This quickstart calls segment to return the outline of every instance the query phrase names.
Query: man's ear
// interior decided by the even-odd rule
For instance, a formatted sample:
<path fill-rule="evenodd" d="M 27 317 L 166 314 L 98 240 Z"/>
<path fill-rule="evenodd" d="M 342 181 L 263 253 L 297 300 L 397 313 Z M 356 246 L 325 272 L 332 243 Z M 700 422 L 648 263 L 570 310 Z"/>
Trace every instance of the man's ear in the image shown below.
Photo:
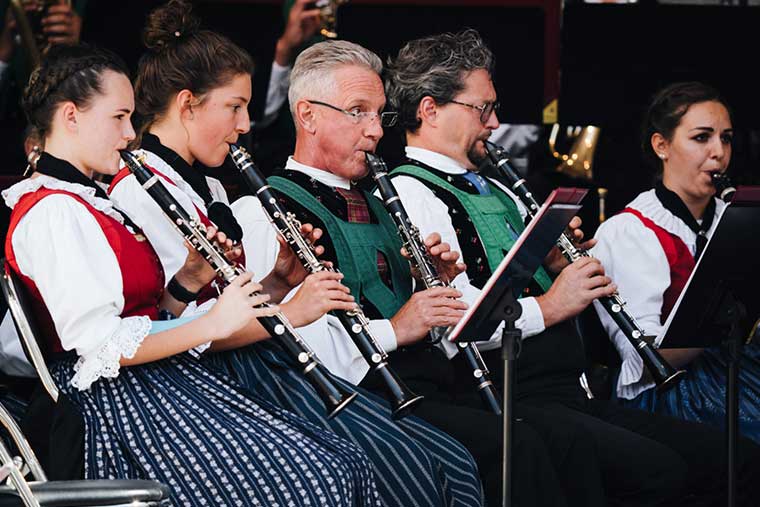
<path fill-rule="evenodd" d="M 435 126 L 437 123 L 439 115 L 439 106 L 433 98 L 429 96 L 424 96 L 420 102 L 417 111 L 417 118 L 424 124 L 428 124 Z"/>
<path fill-rule="evenodd" d="M 317 118 L 311 103 L 305 100 L 300 100 L 296 103 L 295 112 L 295 120 L 297 125 L 306 132 L 313 134 L 316 130 L 317 122 Z"/>

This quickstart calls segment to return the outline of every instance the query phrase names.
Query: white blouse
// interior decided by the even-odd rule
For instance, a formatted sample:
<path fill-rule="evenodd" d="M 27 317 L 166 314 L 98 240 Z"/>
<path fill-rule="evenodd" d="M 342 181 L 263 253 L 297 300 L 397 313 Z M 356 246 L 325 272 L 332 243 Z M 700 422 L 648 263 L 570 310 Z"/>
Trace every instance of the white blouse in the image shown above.
<path fill-rule="evenodd" d="M 661 319 L 661 313 L 664 293 L 671 284 L 669 262 L 654 232 L 645 226 L 639 218 L 630 213 L 621 213 L 602 223 L 596 233 L 597 244 L 591 251 L 592 255 L 600 260 L 607 274 L 618 287 L 621 298 L 627 303 L 626 308 L 648 335 L 656 336 L 655 345 L 659 345 L 663 337 Z M 626 399 L 633 399 L 642 392 L 654 386 L 653 382 L 642 381 L 643 362 L 623 333 L 598 302 L 593 302 L 603 326 L 618 350 L 622 360 L 621 370 L 617 385 L 617 396 Z M 667 231 L 679 237 L 694 255 L 696 251 L 696 234 L 680 219 L 664 208 L 652 189 L 639 195 L 628 205 Z M 716 200 L 716 218 L 707 234 L 708 239 L 712 235 L 725 206 L 724 201 Z"/>
<path fill-rule="evenodd" d="M 330 315 L 325 315 L 314 322 L 297 330 L 313 349 L 324 365 L 334 374 L 354 384 L 359 384 L 369 371 L 369 366 L 338 319 Z M 279 250 L 276 229 L 269 221 L 258 199 L 252 196 L 244 196 L 232 204 L 232 209 L 244 232 L 243 245 L 246 253 L 247 268 L 255 273 L 267 274 L 273 269 Z M 350 182 L 328 172 L 306 166 L 295 161 L 290 157 L 285 168 L 303 172 L 328 185 L 346 188 L 350 188 Z M 371 320 L 370 329 L 384 349 L 389 352 L 397 348 L 396 337 L 389 320 Z M 299 287 L 296 287 L 285 299 L 289 299 Z"/>
<path fill-rule="evenodd" d="M 48 308 L 63 348 L 68 351 L 75 350 L 79 358 L 70 384 L 83 391 L 99 378 L 113 378 L 118 376 L 120 359 L 133 357 L 143 340 L 150 333 L 151 321 L 147 316 L 120 317 L 124 307 L 123 284 L 117 258 L 95 218 L 84 205 L 69 196 L 56 194 L 44 198 L 22 217 L 13 233 L 11 240 L 20 271 L 34 281 Z M 110 201 L 96 197 L 92 188 L 41 175 L 35 178 L 23 180 L 2 193 L 7 206 L 13 208 L 22 196 L 42 187 L 72 192 L 100 211 L 122 223 L 123 217 L 114 210 Z"/>
<path fill-rule="evenodd" d="M 155 250 L 163 266 L 167 283 L 184 264 L 187 254 L 183 238 L 158 205 L 131 173 L 111 188 L 110 197 L 117 207 L 126 213 L 143 231 Z M 198 218 L 196 207 L 204 213 L 208 212 L 202 199 L 191 187 L 172 167 L 157 155 L 145 150 L 139 150 L 135 153 L 144 155 L 146 164 L 172 180 L 176 185 L 171 185 L 162 178 L 160 180 L 171 194 L 191 217 Z M 228 204 L 228 198 L 222 185 L 218 180 L 207 177 L 213 199 Z"/>
<path fill-rule="evenodd" d="M 393 178 L 393 183 L 406 210 L 410 219 L 418 228 L 423 238 L 434 232 L 439 232 L 443 242 L 447 242 L 453 251 L 462 251 L 446 205 L 423 183 L 412 177 L 401 175 Z M 543 332 L 545 328 L 543 316 L 539 305 L 533 297 L 519 299 L 523 314 L 516 322 L 516 327 L 522 330 L 523 339 Z M 428 165 L 448 174 L 463 174 L 467 171 L 459 163 L 447 156 L 425 149 L 414 147 L 406 147 L 406 153 L 408 157 Z M 471 305 L 482 292 L 471 284 L 466 272 L 457 275 L 452 284 L 463 293 L 461 300 Z M 486 342 L 478 342 L 478 347 L 484 351 L 501 347 L 501 325 Z M 523 218 L 527 215 L 526 209 L 514 194 L 498 182 L 490 180 L 514 200 Z M 449 358 L 453 357 L 459 351 L 456 345 L 445 340 L 440 343 Z"/>

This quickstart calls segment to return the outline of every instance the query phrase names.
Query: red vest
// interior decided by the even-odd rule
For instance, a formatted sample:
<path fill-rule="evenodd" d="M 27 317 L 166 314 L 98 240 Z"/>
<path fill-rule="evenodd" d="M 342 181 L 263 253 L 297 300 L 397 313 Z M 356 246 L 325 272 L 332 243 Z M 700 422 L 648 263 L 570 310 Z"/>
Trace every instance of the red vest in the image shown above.
<path fill-rule="evenodd" d="M 217 290 L 213 285 L 213 281 L 203 288 L 196 299 L 196 303 L 199 305 L 219 295 Z M 126 166 L 119 171 L 110 184 L 108 191 L 109 195 L 118 183 L 131 174 L 131 172 Z M 176 183 L 170 178 L 154 168 L 146 164 L 145 167 L 172 186 L 177 187 Z M 204 212 L 193 203 L 193 205 L 202 224 L 207 227 L 213 225 Z M 236 263 L 245 267 L 245 252 L 243 251 L 240 256 L 236 259 Z M 221 288 L 226 285 L 219 276 L 216 280 L 217 286 Z M 239 246 L 242 248 L 242 244 Z"/>
<path fill-rule="evenodd" d="M 41 188 L 37 191 L 23 195 L 12 211 L 6 242 L 5 251 L 8 265 L 20 278 L 29 292 L 40 327 L 45 336 L 41 338 L 46 353 L 59 353 L 65 351 L 62 347 L 49 312 L 34 281 L 20 272 L 12 244 L 13 234 L 19 222 L 31 208 L 47 196 L 57 194 L 67 195 L 84 205 L 97 221 L 116 256 L 121 272 L 123 284 L 124 307 L 120 317 L 147 316 L 152 320 L 158 320 L 158 304 L 164 290 L 164 275 L 161 263 L 148 240 L 138 240 L 129 230 L 116 220 L 96 209 L 79 196 L 67 191 Z M 76 297 L 76 280 L 71 280 L 72 297 Z"/>
<path fill-rule="evenodd" d="M 633 208 L 626 208 L 620 213 L 630 213 L 637 217 L 647 228 L 654 232 L 666 255 L 670 269 L 670 285 L 663 295 L 663 303 L 661 313 L 661 323 L 664 324 L 686 284 L 695 266 L 695 260 L 689 249 L 680 237 L 665 230 Z"/>

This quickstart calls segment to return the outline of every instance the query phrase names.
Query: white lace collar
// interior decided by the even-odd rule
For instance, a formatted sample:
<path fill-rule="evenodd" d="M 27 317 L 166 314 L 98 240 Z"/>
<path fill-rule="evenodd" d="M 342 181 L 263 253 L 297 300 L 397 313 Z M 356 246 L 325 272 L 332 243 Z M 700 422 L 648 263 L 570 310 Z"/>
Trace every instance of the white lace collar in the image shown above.
<path fill-rule="evenodd" d="M 86 186 L 57 179 L 46 175 L 39 174 L 33 178 L 27 178 L 15 184 L 2 192 L 2 196 L 6 204 L 9 208 L 13 209 L 22 197 L 27 194 L 35 192 L 43 187 L 52 190 L 61 190 L 74 194 L 82 199 L 94 208 L 99 211 L 123 224 L 124 220 L 121 214 L 113 208 L 113 203 L 109 200 L 100 198 L 95 195 L 95 189 Z"/>
<path fill-rule="evenodd" d="M 197 193 L 182 177 L 177 171 L 172 168 L 169 164 L 156 154 L 147 150 L 136 150 L 135 154 L 144 153 L 147 165 L 155 169 L 170 179 L 182 192 L 188 196 L 199 209 L 206 213 L 206 206 L 203 200 Z"/>
<path fill-rule="evenodd" d="M 680 237 L 693 250 L 696 244 L 696 234 L 688 226 L 688 225 L 665 208 L 657 197 L 654 188 L 638 195 L 632 202 L 628 204 L 628 207 L 635 209 L 648 218 L 667 231 Z M 717 225 L 718 219 L 724 211 L 726 204 L 724 201 L 716 199 L 715 218 L 710 229 L 707 233 L 707 238 L 711 237 Z"/>

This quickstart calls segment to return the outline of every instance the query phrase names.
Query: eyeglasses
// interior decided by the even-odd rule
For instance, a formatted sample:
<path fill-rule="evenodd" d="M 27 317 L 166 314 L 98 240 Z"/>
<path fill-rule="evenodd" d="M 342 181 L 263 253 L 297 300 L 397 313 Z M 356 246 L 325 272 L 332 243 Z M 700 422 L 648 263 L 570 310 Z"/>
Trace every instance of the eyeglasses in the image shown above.
<path fill-rule="evenodd" d="M 452 100 L 449 102 L 456 104 L 464 106 L 471 108 L 480 112 L 480 122 L 485 125 L 488 121 L 492 113 L 498 111 L 500 107 L 500 103 L 498 101 L 492 102 L 486 102 L 479 106 L 462 102 Z"/>
<path fill-rule="evenodd" d="M 381 126 L 385 128 L 392 127 L 396 124 L 398 116 L 398 112 L 383 112 L 379 114 L 373 111 L 361 111 L 357 108 L 353 108 L 352 110 L 346 110 L 324 102 L 306 99 L 307 101 L 313 104 L 324 106 L 344 114 L 349 117 L 352 123 L 356 125 L 364 121 L 370 122 L 379 118 Z"/>

